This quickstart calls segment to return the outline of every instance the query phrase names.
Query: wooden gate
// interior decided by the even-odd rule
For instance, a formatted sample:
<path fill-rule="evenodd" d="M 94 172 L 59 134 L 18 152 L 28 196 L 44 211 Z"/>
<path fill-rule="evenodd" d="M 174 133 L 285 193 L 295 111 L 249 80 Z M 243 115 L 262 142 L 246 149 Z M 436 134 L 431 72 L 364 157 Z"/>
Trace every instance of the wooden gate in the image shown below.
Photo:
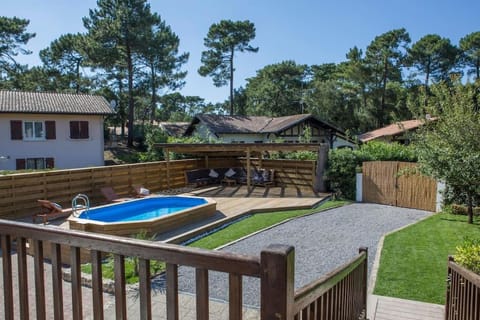
<path fill-rule="evenodd" d="M 384 161 L 363 162 L 363 181 L 362 185 L 363 195 L 363 201 L 367 202 L 432 211 L 436 211 L 436 197 L 437 189 L 435 180 L 415 172 L 416 164 L 406 162 Z"/>

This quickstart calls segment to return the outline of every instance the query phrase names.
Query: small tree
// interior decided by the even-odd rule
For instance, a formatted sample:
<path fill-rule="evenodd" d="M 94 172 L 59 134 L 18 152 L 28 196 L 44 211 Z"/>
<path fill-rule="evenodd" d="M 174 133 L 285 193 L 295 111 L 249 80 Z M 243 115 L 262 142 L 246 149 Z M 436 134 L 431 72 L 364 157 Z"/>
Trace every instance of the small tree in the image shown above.
<path fill-rule="evenodd" d="M 480 182 L 480 140 L 478 136 L 480 129 L 480 112 L 478 103 L 480 99 L 480 83 L 463 85 L 457 81 L 452 87 L 442 83 L 431 88 L 434 98 L 430 99 L 428 104 L 429 110 L 434 115 L 438 117 L 437 121 L 431 125 L 424 126 L 422 130 L 417 137 L 416 142 L 421 170 L 428 175 L 445 182 L 454 189 L 465 194 L 468 210 L 468 222 L 473 224 L 473 198 L 479 190 Z"/>

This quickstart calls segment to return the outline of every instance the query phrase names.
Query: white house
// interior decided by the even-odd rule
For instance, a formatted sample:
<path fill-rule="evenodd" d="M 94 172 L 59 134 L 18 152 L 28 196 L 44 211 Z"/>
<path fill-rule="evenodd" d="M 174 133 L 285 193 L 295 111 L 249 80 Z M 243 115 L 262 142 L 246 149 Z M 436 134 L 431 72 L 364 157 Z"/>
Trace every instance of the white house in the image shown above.
<path fill-rule="evenodd" d="M 62 169 L 104 165 L 104 143 L 103 124 L 104 116 L 115 113 L 103 97 L 83 94 L 44 93 L 40 92 L 0 91 L 0 170 L 58 168 Z"/>
<path fill-rule="evenodd" d="M 310 114 L 302 114 L 280 117 L 252 116 L 233 116 L 209 114 L 202 114 L 194 117 L 194 118 L 185 132 L 185 136 L 197 135 L 207 139 L 211 137 L 226 143 L 263 143 L 274 142 L 278 140 L 289 143 L 296 143 L 300 142 L 308 127 L 311 135 L 310 143 L 327 143 L 331 148 L 346 147 L 354 148 L 357 145 L 351 140 L 347 136 L 342 130 Z"/>

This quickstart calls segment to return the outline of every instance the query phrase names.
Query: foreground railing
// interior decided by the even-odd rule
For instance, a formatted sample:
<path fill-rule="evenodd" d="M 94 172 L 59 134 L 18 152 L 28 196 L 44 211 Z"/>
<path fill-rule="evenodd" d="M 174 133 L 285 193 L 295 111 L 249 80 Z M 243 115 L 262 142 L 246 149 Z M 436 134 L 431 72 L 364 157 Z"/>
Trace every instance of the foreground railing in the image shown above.
<path fill-rule="evenodd" d="M 448 284 L 446 297 L 445 314 L 445 320 L 461 320 L 480 319 L 480 275 L 474 273 L 466 269 L 455 263 L 453 257 L 449 257 L 448 266 Z"/>
<path fill-rule="evenodd" d="M 300 320 L 350 319 L 364 319 L 366 315 L 367 289 L 367 280 L 368 250 L 365 248 L 361 248 L 358 256 L 350 262 L 338 268 L 321 278 L 301 288 L 295 293 L 294 306 L 295 319 Z"/>
<path fill-rule="evenodd" d="M 294 248 L 289 246 L 273 245 L 262 251 L 260 257 L 246 256 L 132 239 L 22 223 L 0 220 L 0 235 L 2 255 L 4 319 L 22 318 L 27 319 L 31 316 L 37 319 L 55 318 L 63 319 L 66 312 L 74 319 L 80 319 L 84 317 L 80 260 L 80 250 L 90 250 L 92 263 L 91 313 L 94 319 L 104 319 L 104 306 L 102 286 L 102 256 L 106 253 L 112 254 L 114 263 L 115 319 L 127 319 L 127 299 L 124 263 L 126 257 L 137 257 L 139 262 L 139 314 L 135 318 L 152 319 L 152 301 L 150 271 L 150 260 L 157 260 L 166 262 L 166 319 L 179 320 L 178 266 L 195 267 L 196 299 L 196 319 L 209 319 L 209 270 L 227 273 L 229 278 L 228 285 L 229 300 L 228 305 L 229 319 L 242 319 L 242 277 L 247 276 L 260 278 L 260 314 L 262 319 L 293 319 L 295 313 L 297 319 L 308 319 L 310 314 L 325 314 L 324 319 L 354 319 L 349 316 L 356 315 L 366 306 L 366 252 L 362 251 L 359 257 L 345 267 L 301 290 L 294 297 Z M 71 310 L 67 307 L 70 303 L 64 301 L 64 292 L 62 276 L 62 250 L 65 246 L 70 248 L 71 296 Z M 51 271 L 51 286 L 52 296 L 47 296 L 44 257 L 44 249 L 50 249 Z M 35 315 L 31 315 L 31 305 L 28 282 L 34 280 L 35 301 Z M 27 255 L 27 245 L 33 246 L 33 280 L 29 269 Z M 14 274 L 13 259 L 15 252 L 17 256 L 17 273 Z M 51 302 L 53 308 L 47 310 L 47 301 Z M 324 305 L 327 311 L 323 312 Z"/>

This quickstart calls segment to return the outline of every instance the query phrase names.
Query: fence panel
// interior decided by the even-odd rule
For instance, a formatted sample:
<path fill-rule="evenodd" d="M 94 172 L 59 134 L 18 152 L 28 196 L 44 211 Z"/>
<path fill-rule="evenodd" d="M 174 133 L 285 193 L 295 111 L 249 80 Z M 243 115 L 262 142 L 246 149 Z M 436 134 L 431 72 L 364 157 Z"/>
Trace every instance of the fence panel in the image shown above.
<path fill-rule="evenodd" d="M 396 206 L 403 207 L 414 208 L 434 212 L 436 209 L 436 196 L 437 190 L 436 186 L 437 184 L 435 180 L 420 174 L 416 171 L 417 165 L 413 163 L 408 163 L 398 162 L 397 191 Z"/>
<path fill-rule="evenodd" d="M 375 161 L 371 162 L 364 162 L 362 170 L 363 176 L 363 198 L 365 202 L 377 203 L 391 205 L 396 205 L 396 184 L 397 162 L 385 161 Z"/>

